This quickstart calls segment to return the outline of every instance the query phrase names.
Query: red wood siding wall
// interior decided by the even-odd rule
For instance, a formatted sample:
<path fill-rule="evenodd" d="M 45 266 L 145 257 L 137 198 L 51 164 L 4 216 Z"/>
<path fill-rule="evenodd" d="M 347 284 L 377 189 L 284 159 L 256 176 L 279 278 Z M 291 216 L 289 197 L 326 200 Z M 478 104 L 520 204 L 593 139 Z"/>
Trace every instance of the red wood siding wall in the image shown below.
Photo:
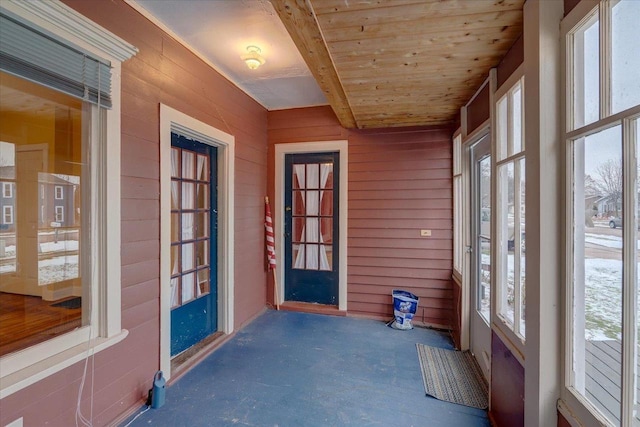
<path fill-rule="evenodd" d="M 395 131 L 366 131 L 346 130 L 341 127 L 329 107 L 318 107 L 269 112 L 269 177 L 273 176 L 273 146 L 279 143 L 348 139 L 349 144 L 348 205 L 348 314 L 382 318 L 392 318 L 391 291 L 396 288 L 410 291 L 421 297 L 416 321 L 450 327 L 453 317 L 452 276 L 452 227 L 451 128 Z M 432 237 L 420 237 L 420 229 L 432 230 Z M 270 193 L 275 192 L 272 180 L 269 184 Z"/>
<path fill-rule="evenodd" d="M 129 336 L 121 343 L 96 355 L 94 384 L 91 384 L 91 364 L 82 406 L 85 416 L 89 415 L 91 388 L 94 392 L 93 407 L 94 425 L 107 425 L 122 413 L 141 404 L 159 363 L 159 103 L 163 103 L 235 136 L 236 145 L 235 238 L 235 328 L 240 327 L 264 308 L 266 274 L 264 266 L 263 197 L 266 191 L 267 157 L 267 111 L 122 1 L 82 0 L 64 0 L 74 9 L 136 46 L 140 51 L 122 66 L 122 324 L 129 332 Z M 0 401 L 0 426 L 24 415 L 24 426 L 75 426 L 75 407 L 84 364 L 79 363 Z"/>

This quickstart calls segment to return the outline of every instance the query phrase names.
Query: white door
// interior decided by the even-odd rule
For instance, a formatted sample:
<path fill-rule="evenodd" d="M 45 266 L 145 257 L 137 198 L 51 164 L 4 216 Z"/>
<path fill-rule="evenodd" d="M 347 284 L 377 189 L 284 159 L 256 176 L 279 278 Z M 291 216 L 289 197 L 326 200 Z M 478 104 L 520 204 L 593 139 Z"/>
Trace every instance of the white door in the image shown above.
<path fill-rule="evenodd" d="M 491 173 L 490 136 L 486 136 L 471 147 L 471 198 L 470 202 L 471 212 L 471 252 L 472 256 L 471 269 L 471 283 L 470 302 L 471 314 L 470 319 L 471 343 L 471 349 L 484 373 L 486 380 L 490 380 L 491 354 L 491 331 L 490 327 L 491 311 L 491 279 L 490 275 L 491 255 Z"/>

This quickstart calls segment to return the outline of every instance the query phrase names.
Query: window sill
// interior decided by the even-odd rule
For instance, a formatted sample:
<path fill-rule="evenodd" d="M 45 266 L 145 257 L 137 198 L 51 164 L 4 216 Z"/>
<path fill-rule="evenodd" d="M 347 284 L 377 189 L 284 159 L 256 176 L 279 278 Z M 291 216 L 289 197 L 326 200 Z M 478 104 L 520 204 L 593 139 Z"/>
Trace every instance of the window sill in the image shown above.
<path fill-rule="evenodd" d="M 558 411 L 571 427 L 583 427 L 586 425 L 595 425 L 603 427 L 612 425 L 608 420 L 599 414 L 597 414 L 592 411 L 576 396 L 572 394 L 572 397 L 575 398 L 575 404 L 569 405 L 565 399 L 566 396 L 558 400 L 557 407 Z M 567 400 L 574 401 L 571 398 Z"/>
<path fill-rule="evenodd" d="M 0 400 L 45 378 L 66 368 L 84 359 L 89 355 L 93 355 L 114 345 L 125 339 L 128 335 L 128 331 L 123 329 L 117 334 L 108 338 L 99 337 L 93 340 L 89 349 L 86 343 L 77 345 L 11 374 L 0 378 Z"/>

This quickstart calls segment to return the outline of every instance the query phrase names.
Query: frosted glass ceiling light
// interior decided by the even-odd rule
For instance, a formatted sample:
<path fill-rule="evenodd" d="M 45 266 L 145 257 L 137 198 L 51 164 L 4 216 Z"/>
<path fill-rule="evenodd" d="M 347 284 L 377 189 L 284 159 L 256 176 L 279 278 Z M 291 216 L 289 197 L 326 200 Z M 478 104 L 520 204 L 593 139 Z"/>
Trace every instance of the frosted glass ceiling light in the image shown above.
<path fill-rule="evenodd" d="M 261 65 L 265 63 L 264 58 L 260 55 L 261 51 L 259 47 L 251 45 L 247 47 L 247 54 L 240 56 L 245 62 L 249 69 L 255 70 Z"/>

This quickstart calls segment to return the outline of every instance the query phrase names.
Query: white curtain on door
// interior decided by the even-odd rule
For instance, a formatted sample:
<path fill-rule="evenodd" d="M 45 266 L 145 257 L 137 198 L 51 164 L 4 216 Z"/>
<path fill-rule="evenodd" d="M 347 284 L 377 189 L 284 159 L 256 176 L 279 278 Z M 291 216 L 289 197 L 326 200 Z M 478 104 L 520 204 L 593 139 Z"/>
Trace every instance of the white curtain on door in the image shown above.
<path fill-rule="evenodd" d="M 206 157 L 204 156 L 199 155 L 197 158 L 197 173 L 196 178 L 199 180 L 208 180 L 205 175 L 204 172 L 204 168 L 206 164 Z"/>
<path fill-rule="evenodd" d="M 320 249 L 320 270 L 331 270 L 328 259 L 327 255 L 326 246 L 322 244 L 323 243 L 322 233 L 319 233 Z M 320 188 L 323 189 L 325 188 L 328 178 L 332 170 L 332 164 L 320 164 Z M 320 205 L 321 207 L 324 194 L 324 190 L 320 190 Z"/>
<path fill-rule="evenodd" d="M 295 164 L 297 165 L 293 165 L 293 169 L 294 175 L 293 179 L 296 180 L 297 179 L 299 189 L 306 189 L 305 170 L 305 165 L 299 165 Z M 304 258 L 304 249 L 305 245 L 300 245 L 299 244 L 300 248 L 295 258 L 293 268 L 298 269 L 305 269 Z M 304 201 L 304 197 L 298 202 L 302 203 L 301 212 L 305 212 L 306 209 Z M 300 236 L 305 236 L 305 229 L 303 225 L 303 229 Z M 301 239 L 304 240 L 304 237 Z"/>
<path fill-rule="evenodd" d="M 318 218 L 319 212 L 319 190 L 307 190 L 306 195 L 306 206 L 305 204 L 307 218 L 306 219 L 306 243 L 319 243 L 319 222 Z M 311 270 L 318 270 L 318 245 L 307 244 L 306 249 L 306 269 Z M 319 169 L 317 164 L 308 164 L 306 167 L 306 173 L 307 187 L 317 189 L 319 186 Z"/>

